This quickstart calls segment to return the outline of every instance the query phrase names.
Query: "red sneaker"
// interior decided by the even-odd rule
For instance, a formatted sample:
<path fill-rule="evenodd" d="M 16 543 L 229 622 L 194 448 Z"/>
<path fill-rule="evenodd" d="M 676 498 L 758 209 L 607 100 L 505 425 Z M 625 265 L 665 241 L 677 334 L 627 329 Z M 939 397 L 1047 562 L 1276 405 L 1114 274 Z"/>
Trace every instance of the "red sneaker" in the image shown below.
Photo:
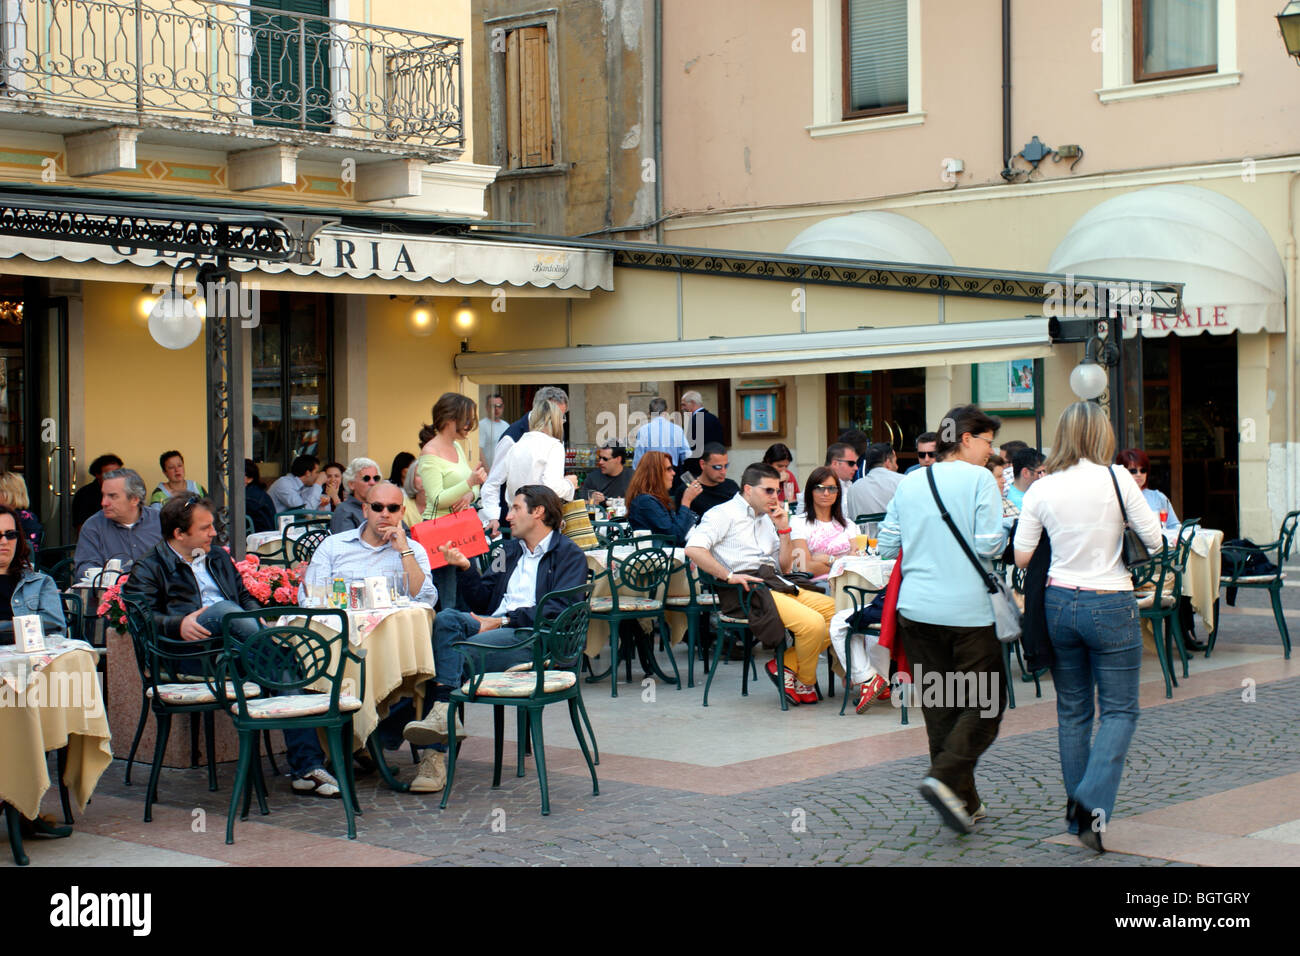
<path fill-rule="evenodd" d="M 796 696 L 798 696 L 801 703 L 808 704 L 816 704 L 819 700 L 815 686 L 802 683 L 796 679 L 794 686 Z"/>
<path fill-rule="evenodd" d="M 886 699 L 889 692 L 889 684 L 881 675 L 877 674 L 869 681 L 861 685 L 860 694 L 855 707 L 856 713 L 861 714 L 865 712 L 875 700 Z"/>
<path fill-rule="evenodd" d="M 792 705 L 796 706 L 803 702 L 796 689 L 795 673 L 788 668 L 783 668 L 784 674 L 783 686 L 787 701 Z M 767 673 L 774 683 L 777 683 L 777 663 L 774 657 L 766 666 Z"/>

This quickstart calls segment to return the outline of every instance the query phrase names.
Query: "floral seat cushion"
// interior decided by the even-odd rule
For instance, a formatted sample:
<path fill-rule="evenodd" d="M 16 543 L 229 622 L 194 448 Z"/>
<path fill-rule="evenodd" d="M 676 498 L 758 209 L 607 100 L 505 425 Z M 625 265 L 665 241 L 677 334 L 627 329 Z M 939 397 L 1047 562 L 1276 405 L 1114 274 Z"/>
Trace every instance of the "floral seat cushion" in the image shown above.
<path fill-rule="evenodd" d="M 477 697 L 521 698 L 531 696 L 536 688 L 537 681 L 535 673 L 511 671 L 485 674 L 477 690 Z M 577 678 L 571 671 L 546 670 L 544 674 L 543 693 L 557 693 L 575 686 Z M 471 682 L 466 682 L 461 689 L 464 694 L 471 694 Z"/>
<path fill-rule="evenodd" d="M 739 617 L 720 612 L 718 616 L 723 623 L 741 625 L 748 625 L 748 619 L 743 617 Z"/>
<path fill-rule="evenodd" d="M 1155 592 L 1151 591 L 1139 595 L 1137 599 L 1137 604 L 1140 609 L 1151 609 L 1154 605 Z M 1175 602 L 1173 596 L 1167 593 L 1162 595 L 1161 607 L 1166 608 L 1174 606 Z"/>
<path fill-rule="evenodd" d="M 206 683 L 202 682 L 176 683 L 158 685 L 158 696 L 165 703 L 177 706 L 185 706 L 212 703 L 216 703 L 216 697 Z M 243 686 L 244 697 L 258 697 L 262 691 L 256 683 L 246 682 Z M 237 695 L 233 682 L 227 681 L 225 685 L 226 698 L 233 701 Z M 146 696 L 152 698 L 155 690 L 150 686 L 146 691 Z"/>
<path fill-rule="evenodd" d="M 689 605 L 691 597 L 687 596 L 669 596 L 666 601 L 669 606 L 678 607 L 684 607 Z M 709 593 L 703 593 L 696 596 L 696 603 L 699 605 L 715 605 L 717 602 L 717 595 Z"/>
<path fill-rule="evenodd" d="M 1266 574 L 1264 575 L 1245 575 L 1235 578 L 1224 577 L 1222 581 L 1223 586 L 1229 586 L 1234 583 L 1242 584 L 1261 583 L 1266 583 L 1271 582 L 1277 579 L 1278 575 L 1274 574 Z M 1286 578 L 1287 574 L 1284 571 L 1279 577 Z"/>
<path fill-rule="evenodd" d="M 308 693 L 304 694 L 270 697 L 247 703 L 249 716 L 255 719 L 275 719 L 312 716 L 326 713 L 329 708 L 330 695 L 322 693 Z M 339 694 L 339 710 L 343 713 L 357 711 L 362 707 L 362 700 L 350 694 Z"/>
<path fill-rule="evenodd" d="M 618 603 L 619 611 L 643 611 L 660 610 L 663 605 L 663 601 L 640 597 L 632 597 L 620 595 Z M 613 610 L 613 597 L 606 596 L 591 598 L 590 607 L 593 613 L 607 613 Z"/>

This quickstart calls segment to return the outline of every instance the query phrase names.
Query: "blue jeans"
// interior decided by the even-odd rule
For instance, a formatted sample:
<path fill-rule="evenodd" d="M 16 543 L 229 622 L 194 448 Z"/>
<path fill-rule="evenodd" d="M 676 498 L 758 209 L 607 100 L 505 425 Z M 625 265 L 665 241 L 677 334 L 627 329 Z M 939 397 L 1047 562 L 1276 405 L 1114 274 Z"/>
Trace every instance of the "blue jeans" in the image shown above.
<path fill-rule="evenodd" d="M 440 614 L 443 610 L 454 610 L 458 609 L 457 569 L 449 564 L 443 567 L 432 570 L 432 582 L 438 593 L 438 609 Z"/>
<path fill-rule="evenodd" d="M 324 756 L 316 730 L 310 728 L 283 731 L 291 775 L 302 778 L 312 771 L 324 768 Z M 225 614 L 244 611 L 242 607 L 231 601 L 220 601 L 203 609 L 196 622 L 217 637 L 222 633 L 222 618 Z M 233 630 L 239 637 L 248 638 L 260 628 L 255 619 L 248 618 L 236 623 Z"/>
<path fill-rule="evenodd" d="M 1137 604 L 1132 592 L 1105 594 L 1049 586 L 1046 590 L 1045 606 L 1048 629 L 1055 657 L 1052 672 L 1057 695 L 1059 749 L 1067 797 L 1107 822 L 1111 819 L 1127 752 L 1137 723 L 1142 642 Z M 1094 693 L 1100 708 L 1100 725 L 1093 739 Z"/>
<path fill-rule="evenodd" d="M 436 681 L 444 686 L 457 687 L 471 674 L 471 660 L 476 664 L 479 660 L 478 651 L 472 648 L 468 657 L 458 649 L 451 646 L 453 642 L 472 638 L 478 642 L 503 647 L 518 642 L 515 628 L 498 628 L 480 633 L 480 624 L 470 613 L 455 610 L 439 611 L 435 618 L 433 633 L 433 649 L 435 661 Z M 531 661 L 533 656 L 531 645 L 512 650 L 484 652 L 485 671 L 503 671 L 513 665 Z"/>

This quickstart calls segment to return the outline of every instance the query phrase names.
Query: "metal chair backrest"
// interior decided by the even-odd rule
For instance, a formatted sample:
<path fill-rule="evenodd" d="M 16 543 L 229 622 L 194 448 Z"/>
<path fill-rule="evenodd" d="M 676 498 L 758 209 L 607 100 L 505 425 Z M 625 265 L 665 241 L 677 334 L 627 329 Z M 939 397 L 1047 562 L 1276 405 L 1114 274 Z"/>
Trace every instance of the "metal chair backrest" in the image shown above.
<path fill-rule="evenodd" d="M 359 662 L 363 659 L 350 646 L 347 614 L 339 609 L 312 609 L 293 607 L 276 607 L 225 615 L 222 622 L 223 649 L 216 681 L 218 686 L 229 680 L 234 686 L 236 711 L 242 716 L 248 716 L 243 684 L 247 680 L 276 695 L 303 693 L 322 680 L 330 680 L 328 718 L 338 717 L 338 703 L 347 659 Z M 285 615 L 305 618 L 302 624 L 268 624 L 247 637 L 240 636 L 236 626 L 242 621 L 278 618 Z M 335 633 L 327 634 L 310 627 L 315 620 L 325 620 Z"/>
<path fill-rule="evenodd" d="M 250 515 L 246 514 L 245 519 L 245 536 L 251 535 L 256 531 L 253 519 Z"/>
<path fill-rule="evenodd" d="M 64 593 L 60 592 L 60 599 L 66 627 L 65 633 L 70 637 L 85 640 L 83 603 L 80 595 L 75 593 Z"/>
<path fill-rule="evenodd" d="M 539 607 L 544 608 L 553 601 L 570 602 L 557 616 L 535 623 L 534 630 L 537 642 L 534 646 L 534 670 L 542 671 L 547 665 L 553 669 L 574 669 L 579 665 L 586 646 L 590 607 L 591 578 L 587 582 L 573 588 L 550 592 L 542 597 Z"/>
<path fill-rule="evenodd" d="M 292 551 L 294 563 L 305 562 L 309 563 L 320 543 L 330 536 L 327 527 L 314 526 L 307 529 L 297 538 L 292 541 Z"/>
<path fill-rule="evenodd" d="M 1175 573 L 1174 561 L 1175 551 L 1170 549 L 1166 540 L 1162 540 L 1161 549 L 1152 554 L 1149 560 L 1134 568 L 1130 569 L 1135 589 L 1144 589 L 1147 584 L 1152 585 L 1156 594 L 1163 594 L 1166 577 Z M 1156 609 L 1162 605 L 1158 599 L 1155 604 Z"/>
<path fill-rule="evenodd" d="M 606 555 L 606 568 L 610 578 L 612 591 L 616 600 L 618 591 L 627 590 L 643 593 L 647 598 L 654 599 L 660 588 L 665 586 L 671 574 L 673 562 L 672 552 L 656 546 L 637 547 L 620 557 L 615 555 L 615 546 L 611 544 Z"/>
<path fill-rule="evenodd" d="M 213 686 L 216 672 L 216 659 L 220 652 L 220 640 L 187 641 L 170 639 L 157 635 L 152 609 L 136 596 L 123 595 L 123 604 L 126 612 L 127 628 L 132 640 L 143 686 L 154 689 L 153 699 L 156 706 L 163 700 L 157 690 L 159 684 L 188 683 L 196 676 Z"/>
<path fill-rule="evenodd" d="M 706 592 L 713 593 L 718 599 L 718 606 L 721 610 L 721 590 L 731 590 L 737 593 L 740 604 L 740 616 L 748 620 L 751 615 L 751 596 L 761 590 L 766 590 L 766 585 L 751 583 L 748 589 L 742 588 L 740 584 L 731 584 L 715 578 L 701 569 L 698 573 L 700 582 Z"/>
<path fill-rule="evenodd" d="M 1279 534 L 1280 554 L 1279 567 L 1290 558 L 1292 548 L 1297 528 L 1297 523 L 1300 519 L 1300 511 L 1292 511 L 1287 514 L 1282 522 Z"/>

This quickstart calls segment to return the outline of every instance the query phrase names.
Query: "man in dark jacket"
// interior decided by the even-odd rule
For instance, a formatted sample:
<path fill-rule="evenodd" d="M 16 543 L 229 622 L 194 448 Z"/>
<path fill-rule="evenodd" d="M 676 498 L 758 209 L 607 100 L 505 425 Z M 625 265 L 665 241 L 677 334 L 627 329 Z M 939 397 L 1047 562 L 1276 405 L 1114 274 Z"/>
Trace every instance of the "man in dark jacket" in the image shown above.
<path fill-rule="evenodd" d="M 706 445 L 716 444 L 725 448 L 727 444 L 720 421 L 717 416 L 710 412 L 704 407 L 702 395 L 696 391 L 687 391 L 681 397 L 679 408 L 683 414 L 683 427 L 691 452 L 683 464 L 684 470 L 697 477 L 700 477 Z"/>
<path fill-rule="evenodd" d="M 254 532 L 260 532 L 274 530 L 276 524 L 274 504 L 260 483 L 260 472 L 253 460 L 245 459 L 245 479 L 246 513 L 252 520 Z"/>
<path fill-rule="evenodd" d="M 163 540 L 147 555 L 134 564 L 122 594 L 151 608 L 158 636 L 196 642 L 222 633 L 222 617 L 229 613 L 262 607 L 249 592 L 227 551 L 210 547 L 216 535 L 211 502 L 194 496 L 169 498 L 159 513 Z M 284 731 L 292 777 L 292 788 L 297 792 L 332 797 L 339 796 L 337 781 L 324 769 L 324 756 L 314 729 Z M 258 629 L 253 620 L 242 621 L 238 632 L 247 637 Z"/>

